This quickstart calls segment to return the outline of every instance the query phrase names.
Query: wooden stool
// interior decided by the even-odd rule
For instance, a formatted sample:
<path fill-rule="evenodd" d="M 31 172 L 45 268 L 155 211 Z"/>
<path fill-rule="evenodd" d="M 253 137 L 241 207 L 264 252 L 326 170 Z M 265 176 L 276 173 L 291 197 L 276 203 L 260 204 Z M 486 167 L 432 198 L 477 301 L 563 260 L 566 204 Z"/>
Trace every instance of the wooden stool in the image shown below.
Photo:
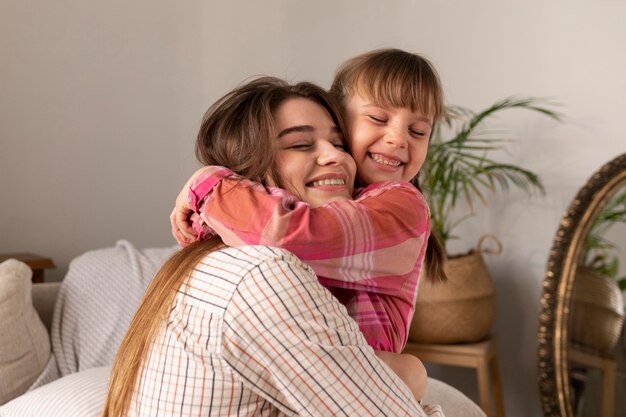
<path fill-rule="evenodd" d="M 477 373 L 480 407 L 488 416 L 504 417 L 504 411 L 495 342 L 492 337 L 479 343 L 456 344 L 421 344 L 408 342 L 403 352 L 414 355 L 422 361 L 453 366 L 475 368 Z M 490 384 L 495 406 L 495 415 L 490 394 Z"/>
<path fill-rule="evenodd" d="M 596 355 L 585 351 L 570 347 L 568 354 L 571 362 L 599 369 L 602 373 L 601 417 L 614 417 L 615 384 L 616 374 L 616 361 L 613 357 Z"/>

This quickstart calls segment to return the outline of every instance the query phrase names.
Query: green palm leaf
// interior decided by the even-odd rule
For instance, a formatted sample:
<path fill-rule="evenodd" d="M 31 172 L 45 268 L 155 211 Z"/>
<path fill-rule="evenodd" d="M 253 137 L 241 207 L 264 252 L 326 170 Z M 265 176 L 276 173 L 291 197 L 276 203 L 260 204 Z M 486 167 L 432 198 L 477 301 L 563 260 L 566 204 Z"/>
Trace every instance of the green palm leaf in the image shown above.
<path fill-rule="evenodd" d="M 562 115 L 550 109 L 548 104 L 544 100 L 533 98 L 515 98 L 511 97 L 497 102 L 488 108 L 478 113 L 459 106 L 449 106 L 443 122 L 435 127 L 425 165 L 426 181 L 424 185 L 431 207 L 433 230 L 442 240 L 445 246 L 449 240 L 454 238 L 453 231 L 458 225 L 473 215 L 476 199 L 486 206 L 488 193 L 495 193 L 499 190 L 505 191 L 512 187 L 519 188 L 528 194 L 534 191 L 545 192 L 540 179 L 535 173 L 520 167 L 495 161 L 490 154 L 503 148 L 512 141 L 501 136 L 502 131 L 489 130 L 484 127 L 484 122 L 497 113 L 505 110 L 518 108 L 540 113 L 555 120 L 560 120 Z M 469 213 L 454 219 L 455 209 L 461 200 L 468 205 Z M 444 130 L 453 132 L 451 137 L 445 137 Z"/>

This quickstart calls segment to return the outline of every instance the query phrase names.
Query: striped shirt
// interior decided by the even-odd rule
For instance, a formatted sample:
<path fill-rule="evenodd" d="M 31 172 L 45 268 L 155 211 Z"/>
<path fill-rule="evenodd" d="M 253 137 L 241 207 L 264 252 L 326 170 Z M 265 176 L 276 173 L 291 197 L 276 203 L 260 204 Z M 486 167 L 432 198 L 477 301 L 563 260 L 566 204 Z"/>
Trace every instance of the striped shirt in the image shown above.
<path fill-rule="evenodd" d="M 195 268 L 181 286 L 175 298 L 167 321 L 151 346 L 132 395 L 128 416 L 284 416 L 442 416 L 439 406 L 428 413 L 414 400 L 410 391 L 394 373 L 378 359 L 343 306 L 320 284 L 311 268 L 286 250 L 261 246 L 243 246 L 238 248 L 226 248 L 209 253 Z"/>
<path fill-rule="evenodd" d="M 200 238 L 216 232 L 228 246 L 249 245 L 267 245 L 285 248 L 312 266 L 322 284 L 346 306 L 350 315 L 356 320 L 368 343 L 377 350 L 401 352 L 406 343 L 418 288 L 418 281 L 430 228 L 430 212 L 423 195 L 411 184 L 404 182 L 391 182 L 374 184 L 362 190 L 355 200 L 336 201 L 317 208 L 312 208 L 285 190 L 265 187 L 236 176 L 225 167 L 208 167 L 192 183 L 189 195 L 190 208 L 199 215 L 192 216 L 193 226 Z"/>

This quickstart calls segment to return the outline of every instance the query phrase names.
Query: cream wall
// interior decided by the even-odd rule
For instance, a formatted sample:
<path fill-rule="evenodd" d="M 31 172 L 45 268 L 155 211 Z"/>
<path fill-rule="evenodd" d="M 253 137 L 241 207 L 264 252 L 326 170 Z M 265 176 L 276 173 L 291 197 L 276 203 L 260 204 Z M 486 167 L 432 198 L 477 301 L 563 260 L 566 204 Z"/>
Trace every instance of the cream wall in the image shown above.
<path fill-rule="evenodd" d="M 482 231 L 495 233 L 506 246 L 503 255 L 487 260 L 497 286 L 498 298 L 496 327 L 508 416 L 539 415 L 539 402 L 536 385 L 536 326 L 543 271 L 554 232 L 569 201 L 588 176 L 603 163 L 626 150 L 626 128 L 623 123 L 626 95 L 626 54 L 622 53 L 626 30 L 626 6 L 620 1 L 445 1 L 277 1 L 179 2 L 138 0 L 126 2 L 3 0 L 0 6 L 0 180 L 3 198 L 0 208 L 0 252 L 29 251 L 52 256 L 60 268 L 50 277 L 61 280 L 70 259 L 86 250 L 109 246 L 122 237 L 141 247 L 171 245 L 167 217 L 179 187 L 196 166 L 191 146 L 205 107 L 244 78 L 259 73 L 279 75 L 293 80 L 308 79 L 328 86 L 335 67 L 346 58 L 373 48 L 391 46 L 422 52 L 439 68 L 449 102 L 480 109 L 509 94 L 547 96 L 560 103 L 567 120 L 559 125 L 537 116 L 520 112 L 498 119 L 521 138 L 503 158 L 537 171 L 544 180 L 548 195 L 531 199 L 515 193 L 492 200 L 491 208 L 465 227 L 466 239 L 455 247 L 462 251 L 473 245 Z M 434 374 L 472 389 L 471 373 L 431 369 Z"/>

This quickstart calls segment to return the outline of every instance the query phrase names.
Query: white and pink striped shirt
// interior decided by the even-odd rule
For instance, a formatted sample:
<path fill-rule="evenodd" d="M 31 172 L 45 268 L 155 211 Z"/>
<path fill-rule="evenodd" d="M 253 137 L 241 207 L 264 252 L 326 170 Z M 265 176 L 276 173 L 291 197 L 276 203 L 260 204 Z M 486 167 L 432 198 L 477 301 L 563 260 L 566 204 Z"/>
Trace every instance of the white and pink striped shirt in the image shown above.
<path fill-rule="evenodd" d="M 345 309 L 319 282 L 311 268 L 286 250 L 261 246 L 243 246 L 212 251 L 199 263 L 178 291 L 166 322 L 151 347 L 147 361 L 142 368 L 131 399 L 129 416 L 358 416 L 442 416 L 440 408 L 436 405 L 427 414 L 400 379 L 378 359 Z"/>
<path fill-rule="evenodd" d="M 422 194 L 408 182 L 392 182 L 373 184 L 362 190 L 354 200 L 336 201 L 314 209 L 287 191 L 276 188 L 268 188 L 235 175 L 229 169 L 221 167 L 209 167 L 193 181 L 189 194 L 190 208 L 198 215 L 191 217 L 199 239 L 216 232 L 228 246 L 249 245 L 269 245 L 287 249 L 312 266 L 322 284 L 346 306 L 350 315 L 355 319 L 369 344 L 376 349 L 400 353 L 405 345 L 417 295 L 418 281 L 430 230 L 430 211 Z"/>

